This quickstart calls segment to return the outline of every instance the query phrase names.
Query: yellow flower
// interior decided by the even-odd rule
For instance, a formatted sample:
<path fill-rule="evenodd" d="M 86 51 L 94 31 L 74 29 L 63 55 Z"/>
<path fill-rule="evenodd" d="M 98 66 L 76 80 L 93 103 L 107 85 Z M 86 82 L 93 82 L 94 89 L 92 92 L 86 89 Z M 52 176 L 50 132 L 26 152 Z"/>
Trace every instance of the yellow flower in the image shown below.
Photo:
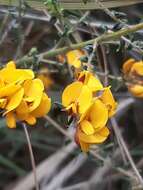
<path fill-rule="evenodd" d="M 68 110 L 72 109 L 72 112 L 76 114 L 77 113 L 81 114 L 85 112 L 88 108 L 92 102 L 92 93 L 86 85 L 82 85 L 84 84 L 81 82 L 76 81 L 66 87 L 62 95 L 62 103 L 64 107 Z"/>
<path fill-rule="evenodd" d="M 62 95 L 62 103 L 64 107 L 66 107 L 67 110 L 72 110 L 72 112 L 76 114 L 76 113 L 83 114 L 88 109 L 92 102 L 93 94 L 93 92 L 96 92 L 103 89 L 103 87 L 99 80 L 95 77 L 94 78 L 93 74 L 87 71 L 84 71 L 79 73 L 78 77 L 76 82 L 74 82 L 66 87 Z"/>
<path fill-rule="evenodd" d="M 109 131 L 107 127 L 106 127 L 108 119 L 114 115 L 116 110 L 117 104 L 114 99 L 111 91 L 109 87 L 104 88 L 102 84 L 100 82 L 93 74 L 88 71 L 81 71 L 77 76 L 77 81 L 74 82 L 66 87 L 62 95 L 62 103 L 66 110 L 70 110 L 69 113 L 70 114 L 74 113 L 73 117 L 74 116 L 77 120 L 76 119 L 77 124 L 75 136 L 75 141 L 79 144 L 83 152 L 88 152 L 91 144 L 98 144 L 104 142 L 107 138 L 109 134 Z"/>
<path fill-rule="evenodd" d="M 16 126 L 16 122 L 19 121 L 24 121 L 31 125 L 33 125 L 36 123 L 36 119 L 45 115 L 49 112 L 51 105 L 51 100 L 44 92 L 44 87 L 43 82 L 39 79 L 34 79 L 34 74 L 32 70 L 28 69 L 16 69 L 15 63 L 12 61 L 6 65 L 6 67 L 0 70 L 0 108 L 3 109 L 3 114 L 6 118 L 7 126 L 10 128 L 15 128 Z"/>
<path fill-rule="evenodd" d="M 44 89 L 42 81 L 39 79 L 35 79 L 33 80 L 29 80 L 24 83 L 24 87 L 25 93 L 20 105 L 15 109 L 18 120 L 23 121 L 25 120 L 28 124 L 33 125 L 36 123 L 36 118 L 42 117 L 48 113 L 51 107 L 51 100 L 43 91 Z"/>
<path fill-rule="evenodd" d="M 66 55 L 68 64 L 72 65 L 76 68 L 80 68 L 82 63 L 80 59 L 83 55 L 84 55 L 86 54 L 82 51 L 80 50 L 71 50 L 73 51 L 69 51 Z"/>
<path fill-rule="evenodd" d="M 127 85 L 128 89 L 131 93 L 133 95 L 136 97 L 141 98 L 143 98 L 143 78 L 142 80 L 143 74 L 143 62 L 141 61 L 135 61 L 134 59 L 130 59 L 124 63 L 123 66 L 123 71 L 125 80 L 127 81 Z"/>
<path fill-rule="evenodd" d="M 107 127 L 105 127 L 107 123 L 108 119 L 108 110 L 105 104 L 99 99 L 95 99 L 93 103 L 90 107 L 86 113 L 82 118 L 82 119 L 78 125 L 78 128 L 76 134 L 76 138 L 79 140 L 77 140 L 83 152 L 88 152 L 91 144 L 98 144 L 104 142 L 107 138 L 109 134 L 109 131 Z"/>

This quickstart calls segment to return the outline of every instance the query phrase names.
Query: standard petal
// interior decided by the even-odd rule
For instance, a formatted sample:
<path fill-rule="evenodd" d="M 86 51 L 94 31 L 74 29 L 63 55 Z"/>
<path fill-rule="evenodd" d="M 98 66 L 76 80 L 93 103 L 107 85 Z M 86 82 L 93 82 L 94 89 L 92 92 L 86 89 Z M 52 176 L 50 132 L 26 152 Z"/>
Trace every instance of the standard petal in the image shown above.
<path fill-rule="evenodd" d="M 62 103 L 64 107 L 68 107 L 71 103 L 75 102 L 79 96 L 82 88 L 83 86 L 84 85 L 80 82 L 73 82 L 73 83 L 67 86 L 64 90 L 62 96 Z"/>
<path fill-rule="evenodd" d="M 85 120 L 83 120 L 80 124 L 81 130 L 87 135 L 93 135 L 94 133 L 94 128 L 89 121 Z"/>
<path fill-rule="evenodd" d="M 16 120 L 13 112 L 10 112 L 6 114 L 6 122 L 8 127 L 11 128 L 16 128 Z"/>
<path fill-rule="evenodd" d="M 81 90 L 80 94 L 77 100 L 78 110 L 79 113 L 82 114 L 87 111 L 90 106 L 92 103 L 92 91 L 85 85 L 84 84 Z"/>
<path fill-rule="evenodd" d="M 91 109 L 90 110 L 89 119 L 95 130 L 97 129 L 97 130 L 105 126 L 108 120 L 108 112 L 107 108 L 103 102 L 102 104 L 102 101 L 98 99 L 95 99 L 94 104 L 93 104 Z"/>
<path fill-rule="evenodd" d="M 87 86 L 94 92 L 98 91 L 103 89 L 103 85 L 101 83 L 97 78 L 92 75 L 89 77 L 88 83 L 87 81 Z"/>
<path fill-rule="evenodd" d="M 97 78 L 97 77 L 93 75 L 93 74 L 88 71 L 83 71 L 79 73 L 78 80 L 79 81 L 83 82 L 83 84 L 88 86 L 89 89 L 93 92 L 95 92 L 103 89 L 103 85 L 101 83 Z"/>
<path fill-rule="evenodd" d="M 47 114 L 49 111 L 51 107 L 51 100 L 44 92 L 42 98 L 40 105 L 32 112 L 31 111 L 31 115 L 33 115 L 35 117 L 41 117 Z"/>

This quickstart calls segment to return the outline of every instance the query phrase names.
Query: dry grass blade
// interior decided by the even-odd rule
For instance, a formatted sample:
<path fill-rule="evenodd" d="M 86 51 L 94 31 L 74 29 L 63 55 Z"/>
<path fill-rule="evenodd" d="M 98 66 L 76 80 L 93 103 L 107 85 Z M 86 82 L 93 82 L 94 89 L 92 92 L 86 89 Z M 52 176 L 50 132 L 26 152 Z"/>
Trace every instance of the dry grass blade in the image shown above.
<path fill-rule="evenodd" d="M 54 173 L 57 168 L 69 154 L 73 152 L 73 151 L 76 147 L 75 143 L 71 143 L 66 146 L 60 149 L 55 153 L 48 158 L 37 166 L 36 170 L 37 174 L 37 179 L 39 183 L 45 174 L 47 179 Z M 33 174 L 31 171 L 27 176 L 18 183 L 16 185 L 12 190 L 25 190 L 25 186 L 26 188 L 26 190 L 29 190 L 33 188 L 34 186 Z"/>
<path fill-rule="evenodd" d="M 60 0 L 57 2 L 59 2 L 62 8 L 70 10 L 75 9 L 84 9 L 88 10 L 93 9 L 101 9 L 101 8 L 98 3 L 95 2 L 95 0 L 88 0 L 86 4 L 81 0 L 75 0 L 71 1 L 67 0 Z M 108 8 L 120 7 L 125 6 L 132 5 L 140 3 L 143 3 L 143 0 L 111 0 L 103 0 L 102 3 L 102 4 Z M 26 2 L 33 8 L 35 9 L 42 10 L 46 8 L 42 2 L 34 0 L 27 0 Z M 0 3 L 0 5 L 7 5 L 18 6 L 18 0 L 10 0 L 12 1 L 6 0 L 1 0 Z"/>
<path fill-rule="evenodd" d="M 82 155 L 80 154 L 67 164 L 56 176 L 54 176 L 53 180 L 48 184 L 47 185 L 44 189 L 43 187 L 43 190 L 54 190 L 61 187 L 62 184 L 67 180 L 83 165 L 86 160 L 86 156 L 84 155 Z"/>

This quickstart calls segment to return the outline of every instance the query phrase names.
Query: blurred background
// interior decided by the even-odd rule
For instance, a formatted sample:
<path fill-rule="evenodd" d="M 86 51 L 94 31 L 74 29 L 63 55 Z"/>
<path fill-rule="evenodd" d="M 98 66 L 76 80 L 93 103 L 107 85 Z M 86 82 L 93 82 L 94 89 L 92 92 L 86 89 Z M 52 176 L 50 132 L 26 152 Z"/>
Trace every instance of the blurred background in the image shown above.
<path fill-rule="evenodd" d="M 118 137 L 113 130 L 112 125 L 118 125 L 118 132 L 125 141 L 130 154 L 136 165 L 141 176 L 143 167 L 143 100 L 133 97 L 128 91 L 122 76 L 122 64 L 129 58 L 133 58 L 137 60 L 142 60 L 143 50 L 143 30 L 122 37 L 118 40 L 112 40 L 97 47 L 93 57 L 92 64 L 94 69 L 102 81 L 104 78 L 104 73 L 102 73 L 103 62 L 106 60 L 108 67 L 109 83 L 112 87 L 112 91 L 118 103 L 118 107 L 117 112 L 113 121 L 109 123 L 111 134 L 107 141 L 103 145 L 93 146 L 89 154 L 83 154 L 78 146 L 68 138 L 68 134 L 72 133 L 74 126 L 69 126 L 67 114 L 62 110 L 61 99 L 61 95 L 63 90 L 73 79 L 74 68 L 69 66 L 64 58 L 65 54 L 56 55 L 51 57 L 43 58 L 41 53 L 67 46 L 73 43 L 78 43 L 95 38 L 110 31 L 116 31 L 134 24 L 142 23 L 143 13 L 143 1 L 126 1 L 127 5 L 125 7 L 125 2 L 116 0 L 112 1 L 97 1 L 93 2 L 94 9 L 90 10 L 82 7 L 89 5 L 82 2 L 77 11 L 76 9 L 76 1 L 66 3 L 71 3 L 64 11 L 61 3 L 56 12 L 53 8 L 52 1 L 47 1 L 45 6 L 43 1 L 0 1 L 0 66 L 3 67 L 9 60 L 18 60 L 18 67 L 25 68 L 32 68 L 38 76 L 40 74 L 44 75 L 47 84 L 46 89 L 48 94 L 52 99 L 52 107 L 48 119 L 44 118 L 38 120 L 36 126 L 28 128 L 31 140 L 37 168 L 37 175 L 41 190 L 92 190 L 96 189 L 103 190 L 114 190 L 143 189 L 139 184 L 131 165 L 127 158 L 123 148 Z M 20 123 L 18 123 L 16 129 L 10 129 L 6 127 L 5 120 L 1 116 L 0 123 L 0 190 L 27 190 L 34 189 L 34 183 L 26 138 Z M 82 50 L 86 51 L 86 56 L 83 57 L 85 62 L 93 50 L 93 45 L 87 45 Z M 31 57 L 31 61 L 27 62 L 22 58 L 26 55 Z M 114 7 L 110 6 L 114 4 Z"/>

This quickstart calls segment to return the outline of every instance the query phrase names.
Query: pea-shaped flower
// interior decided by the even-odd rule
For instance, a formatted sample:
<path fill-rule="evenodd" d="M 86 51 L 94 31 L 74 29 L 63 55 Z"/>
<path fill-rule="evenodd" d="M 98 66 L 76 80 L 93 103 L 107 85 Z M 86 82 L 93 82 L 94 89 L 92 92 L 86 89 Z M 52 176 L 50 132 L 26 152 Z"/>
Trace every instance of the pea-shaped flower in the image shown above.
<path fill-rule="evenodd" d="M 77 77 L 77 81 L 74 82 L 66 87 L 63 93 L 62 97 L 62 101 L 63 105 L 66 109 L 67 110 L 69 110 L 69 114 L 75 114 L 73 115 L 77 120 L 75 137 L 76 141 L 84 152 L 87 152 L 92 144 L 98 144 L 104 142 L 107 138 L 109 134 L 109 130 L 106 126 L 109 118 L 113 116 L 114 115 L 116 110 L 117 104 L 114 99 L 109 86 L 104 88 L 103 86 L 97 78 L 91 73 L 87 71 L 84 71 L 79 73 Z"/>
<path fill-rule="evenodd" d="M 123 70 L 124 78 L 126 81 L 127 86 L 129 90 L 134 96 L 139 98 L 143 98 L 143 62 L 141 61 L 135 61 L 134 59 L 130 59 L 126 61 L 123 65 Z"/>
<path fill-rule="evenodd" d="M 89 146 L 92 144 L 98 144 L 104 142 L 107 138 L 109 134 L 109 131 L 107 127 L 105 127 L 107 123 L 108 119 L 108 110 L 105 104 L 99 99 L 95 99 L 93 102 L 93 103 L 88 110 L 84 115 L 82 118 L 82 119 L 78 125 L 77 130 L 76 137 L 80 145 L 82 150 L 86 152 L 87 151 L 89 150 Z"/>
<path fill-rule="evenodd" d="M 29 124 L 32 125 L 36 123 L 36 119 L 37 117 L 41 117 L 48 113 L 50 109 L 51 105 L 51 101 L 48 97 L 44 92 L 44 87 L 42 81 L 39 79 L 34 79 L 34 74 L 32 70 L 28 69 L 16 69 L 15 63 L 12 61 L 6 65 L 6 67 L 0 70 L 0 108 L 3 109 L 3 116 L 6 116 L 7 125 L 11 128 L 15 128 L 16 126 L 16 121 L 25 121 Z"/>

